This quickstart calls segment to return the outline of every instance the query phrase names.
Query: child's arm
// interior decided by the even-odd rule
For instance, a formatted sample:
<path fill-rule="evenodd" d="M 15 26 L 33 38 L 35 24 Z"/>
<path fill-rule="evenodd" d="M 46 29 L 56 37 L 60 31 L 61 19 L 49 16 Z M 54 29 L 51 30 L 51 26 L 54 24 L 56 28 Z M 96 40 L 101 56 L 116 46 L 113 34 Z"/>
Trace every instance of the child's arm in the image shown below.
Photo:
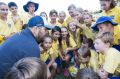
<path fill-rule="evenodd" d="M 61 59 L 64 60 L 64 58 L 60 50 L 58 52 Z"/>
<path fill-rule="evenodd" d="M 77 49 L 77 47 L 71 48 L 73 47 L 69 47 L 65 49 L 64 52 L 65 54 L 70 51 L 73 51 Z"/>
<path fill-rule="evenodd" d="M 50 61 L 48 65 L 47 64 L 48 68 L 53 64 L 55 59 L 54 58 L 54 54 L 50 54 Z"/>

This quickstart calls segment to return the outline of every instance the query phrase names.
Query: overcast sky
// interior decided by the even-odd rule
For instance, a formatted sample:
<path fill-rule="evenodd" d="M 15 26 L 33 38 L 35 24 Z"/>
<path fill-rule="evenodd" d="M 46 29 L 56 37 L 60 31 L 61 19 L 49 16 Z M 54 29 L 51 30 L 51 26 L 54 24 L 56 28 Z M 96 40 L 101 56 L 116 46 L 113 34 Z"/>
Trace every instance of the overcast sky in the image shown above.
<path fill-rule="evenodd" d="M 51 9 L 56 9 L 57 11 L 61 11 L 62 10 L 67 12 L 67 8 L 70 4 L 74 4 L 78 7 L 82 7 L 83 9 L 87 9 L 93 11 L 100 10 L 100 7 L 99 0 L 31 0 L 38 3 L 39 3 L 39 8 L 37 12 L 35 13 L 38 14 L 43 11 L 47 12 L 48 14 Z M 25 5 L 29 0 L 0 0 L 6 3 L 8 3 L 12 1 L 12 2 L 16 2 L 18 6 L 20 11 L 21 11 L 24 9 L 22 8 L 24 4 Z"/>

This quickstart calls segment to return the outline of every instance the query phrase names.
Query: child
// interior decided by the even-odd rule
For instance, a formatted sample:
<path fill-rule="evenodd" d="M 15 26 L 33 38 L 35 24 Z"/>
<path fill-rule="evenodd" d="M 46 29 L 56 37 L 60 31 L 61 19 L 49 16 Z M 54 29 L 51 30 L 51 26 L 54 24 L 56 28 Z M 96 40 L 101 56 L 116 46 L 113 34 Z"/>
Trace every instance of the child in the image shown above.
<path fill-rule="evenodd" d="M 98 33 L 107 32 L 113 33 L 114 35 L 114 40 L 113 44 L 115 45 L 119 45 L 120 35 L 120 29 L 119 31 L 120 27 L 118 24 L 117 26 L 117 23 L 112 21 L 112 18 L 111 18 L 107 16 L 102 16 L 98 18 L 96 22 L 92 27 L 92 28 L 94 31 L 98 31 Z M 118 48 L 118 50 L 119 50 L 119 49 Z"/>
<path fill-rule="evenodd" d="M 18 8 L 17 4 L 13 2 L 9 2 L 8 5 L 9 9 L 11 13 L 8 17 L 8 19 L 12 20 L 13 24 L 14 22 L 14 27 L 16 30 L 16 32 L 18 32 L 22 29 L 23 23 L 22 17 L 18 14 Z"/>
<path fill-rule="evenodd" d="M 82 68 L 84 69 L 80 69 L 77 74 L 77 77 L 74 79 L 100 79 L 98 75 L 90 68 Z"/>
<path fill-rule="evenodd" d="M 75 42 L 69 35 L 67 27 L 61 27 L 61 31 L 62 37 L 60 43 L 60 47 L 63 55 L 64 61 L 67 65 L 67 67 L 65 67 L 65 69 L 64 76 L 68 76 L 68 71 L 67 73 L 69 65 L 69 61 L 72 59 L 74 50 L 78 49 L 77 48 L 77 44 Z"/>
<path fill-rule="evenodd" d="M 109 32 L 105 32 L 100 34 L 96 37 L 95 44 L 96 45 L 94 45 L 97 52 L 102 52 L 105 56 L 105 60 L 103 64 L 101 66 L 98 73 L 102 79 L 102 76 L 107 76 L 111 74 L 119 77 L 120 75 L 120 58 L 119 60 L 120 56 L 120 52 L 114 48 L 112 47 L 113 43 L 113 34 L 112 34 Z"/>
<path fill-rule="evenodd" d="M 77 48 L 79 48 L 81 44 L 81 39 L 80 34 L 81 36 L 81 31 L 78 27 L 77 29 L 77 25 L 75 21 L 70 21 L 72 22 L 69 22 L 67 27 L 68 27 L 70 37 L 73 39 L 74 39 L 75 43 L 77 44 Z"/>
<path fill-rule="evenodd" d="M 49 25 L 54 26 L 58 25 L 57 24 L 57 23 L 58 12 L 57 11 L 53 9 L 53 10 L 50 11 L 49 16 L 50 18 Z"/>
<path fill-rule="evenodd" d="M 60 45 L 59 47 L 60 42 L 61 30 L 59 26 L 55 26 L 52 30 L 52 33 L 51 33 L 53 41 L 52 44 L 52 48 L 54 52 L 55 61 L 57 65 L 57 72 L 59 73 L 60 72 L 61 62 L 60 57 L 63 61 L 62 53 L 61 55 L 60 49 Z M 56 72 L 55 71 L 55 73 L 56 73 Z"/>
<path fill-rule="evenodd" d="M 40 57 L 41 60 L 43 60 L 47 65 L 48 68 L 50 69 L 50 67 L 52 67 L 53 66 L 53 68 L 51 71 L 52 72 L 52 70 L 56 70 L 56 67 L 54 67 L 53 63 L 54 63 L 54 54 L 53 53 L 54 51 L 52 50 L 51 46 L 52 47 L 52 38 L 50 36 L 45 36 L 42 43 L 40 49 L 41 50 Z M 51 73 L 51 75 L 53 75 L 53 73 Z M 50 77 L 50 74 L 49 74 L 49 77 Z M 50 73 L 50 72 L 49 72 Z"/>
<path fill-rule="evenodd" d="M 19 61 L 14 64 L 14 65 L 7 74 L 5 78 L 6 79 L 47 79 L 47 67 L 45 63 L 37 58 L 33 57 L 25 57 L 27 58 L 23 58 L 19 60 Z"/>
<path fill-rule="evenodd" d="M 35 16 L 35 12 L 38 10 L 39 6 L 39 4 L 32 1 L 28 1 L 23 7 L 23 8 L 26 13 L 23 14 L 24 19 L 23 24 L 27 24 L 30 19 Z"/>
<path fill-rule="evenodd" d="M 57 25 L 61 27 L 64 26 L 66 27 L 67 25 L 66 20 L 65 22 L 66 14 L 64 11 L 60 11 L 58 16 L 59 20 L 58 18 L 58 24 Z"/>
<path fill-rule="evenodd" d="M 70 16 L 66 19 L 66 23 L 68 24 L 69 22 L 73 20 L 74 14 L 74 10 L 75 12 L 76 6 L 73 4 L 72 4 L 68 6 L 68 11 Z"/>
<path fill-rule="evenodd" d="M 108 16 L 112 18 L 114 22 L 118 23 L 119 25 L 120 23 L 120 19 L 119 21 L 120 15 L 119 16 L 120 12 L 120 7 L 117 6 L 115 0 L 100 0 L 100 3 L 102 11 L 101 15 L 104 16 Z"/>
<path fill-rule="evenodd" d="M 48 22 L 48 17 L 46 12 L 41 12 L 40 15 L 41 17 L 45 17 Z"/>
<path fill-rule="evenodd" d="M 86 14 L 84 15 L 83 16 L 84 22 L 86 26 L 87 27 L 88 27 L 91 34 L 93 34 L 93 39 L 94 39 L 96 34 L 91 27 L 92 25 L 93 27 L 94 21 L 94 20 L 91 14 Z"/>
<path fill-rule="evenodd" d="M 68 61 L 69 61 L 69 58 L 73 57 L 73 53 L 72 55 L 73 52 L 69 52 L 72 51 L 76 50 L 77 45 L 73 39 L 69 36 L 68 29 L 65 27 L 61 27 L 61 31 L 62 37 L 60 43 L 60 45 L 63 55 L 65 55 L 65 60 Z M 67 59 L 66 60 L 66 58 L 67 58 Z"/>

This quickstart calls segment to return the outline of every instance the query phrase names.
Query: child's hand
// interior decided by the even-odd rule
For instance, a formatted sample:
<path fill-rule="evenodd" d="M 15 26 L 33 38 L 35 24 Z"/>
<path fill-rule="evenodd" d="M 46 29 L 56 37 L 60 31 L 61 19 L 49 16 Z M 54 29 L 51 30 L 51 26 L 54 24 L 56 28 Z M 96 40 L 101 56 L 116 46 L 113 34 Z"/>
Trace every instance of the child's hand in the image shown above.
<path fill-rule="evenodd" d="M 63 51 L 65 55 L 66 54 L 68 53 L 68 49 L 66 49 Z"/>

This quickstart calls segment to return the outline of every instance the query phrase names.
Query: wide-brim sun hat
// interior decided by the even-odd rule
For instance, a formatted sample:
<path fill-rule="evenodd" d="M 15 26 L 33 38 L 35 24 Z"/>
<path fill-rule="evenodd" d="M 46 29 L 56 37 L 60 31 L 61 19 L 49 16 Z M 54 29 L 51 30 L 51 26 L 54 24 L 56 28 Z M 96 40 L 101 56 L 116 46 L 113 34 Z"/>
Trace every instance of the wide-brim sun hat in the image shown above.
<path fill-rule="evenodd" d="M 97 26 L 99 24 L 101 24 L 105 22 L 109 22 L 114 26 L 116 26 L 118 23 L 112 21 L 112 18 L 107 16 L 102 16 L 98 18 L 96 22 L 92 27 L 93 30 L 95 31 L 99 31 L 99 30 Z"/>
<path fill-rule="evenodd" d="M 34 4 L 35 8 L 35 12 L 38 10 L 39 6 L 39 4 L 31 1 L 28 1 L 27 4 L 26 3 L 23 7 L 24 11 L 29 12 L 28 9 L 29 4 L 32 4 L 30 3 Z"/>

